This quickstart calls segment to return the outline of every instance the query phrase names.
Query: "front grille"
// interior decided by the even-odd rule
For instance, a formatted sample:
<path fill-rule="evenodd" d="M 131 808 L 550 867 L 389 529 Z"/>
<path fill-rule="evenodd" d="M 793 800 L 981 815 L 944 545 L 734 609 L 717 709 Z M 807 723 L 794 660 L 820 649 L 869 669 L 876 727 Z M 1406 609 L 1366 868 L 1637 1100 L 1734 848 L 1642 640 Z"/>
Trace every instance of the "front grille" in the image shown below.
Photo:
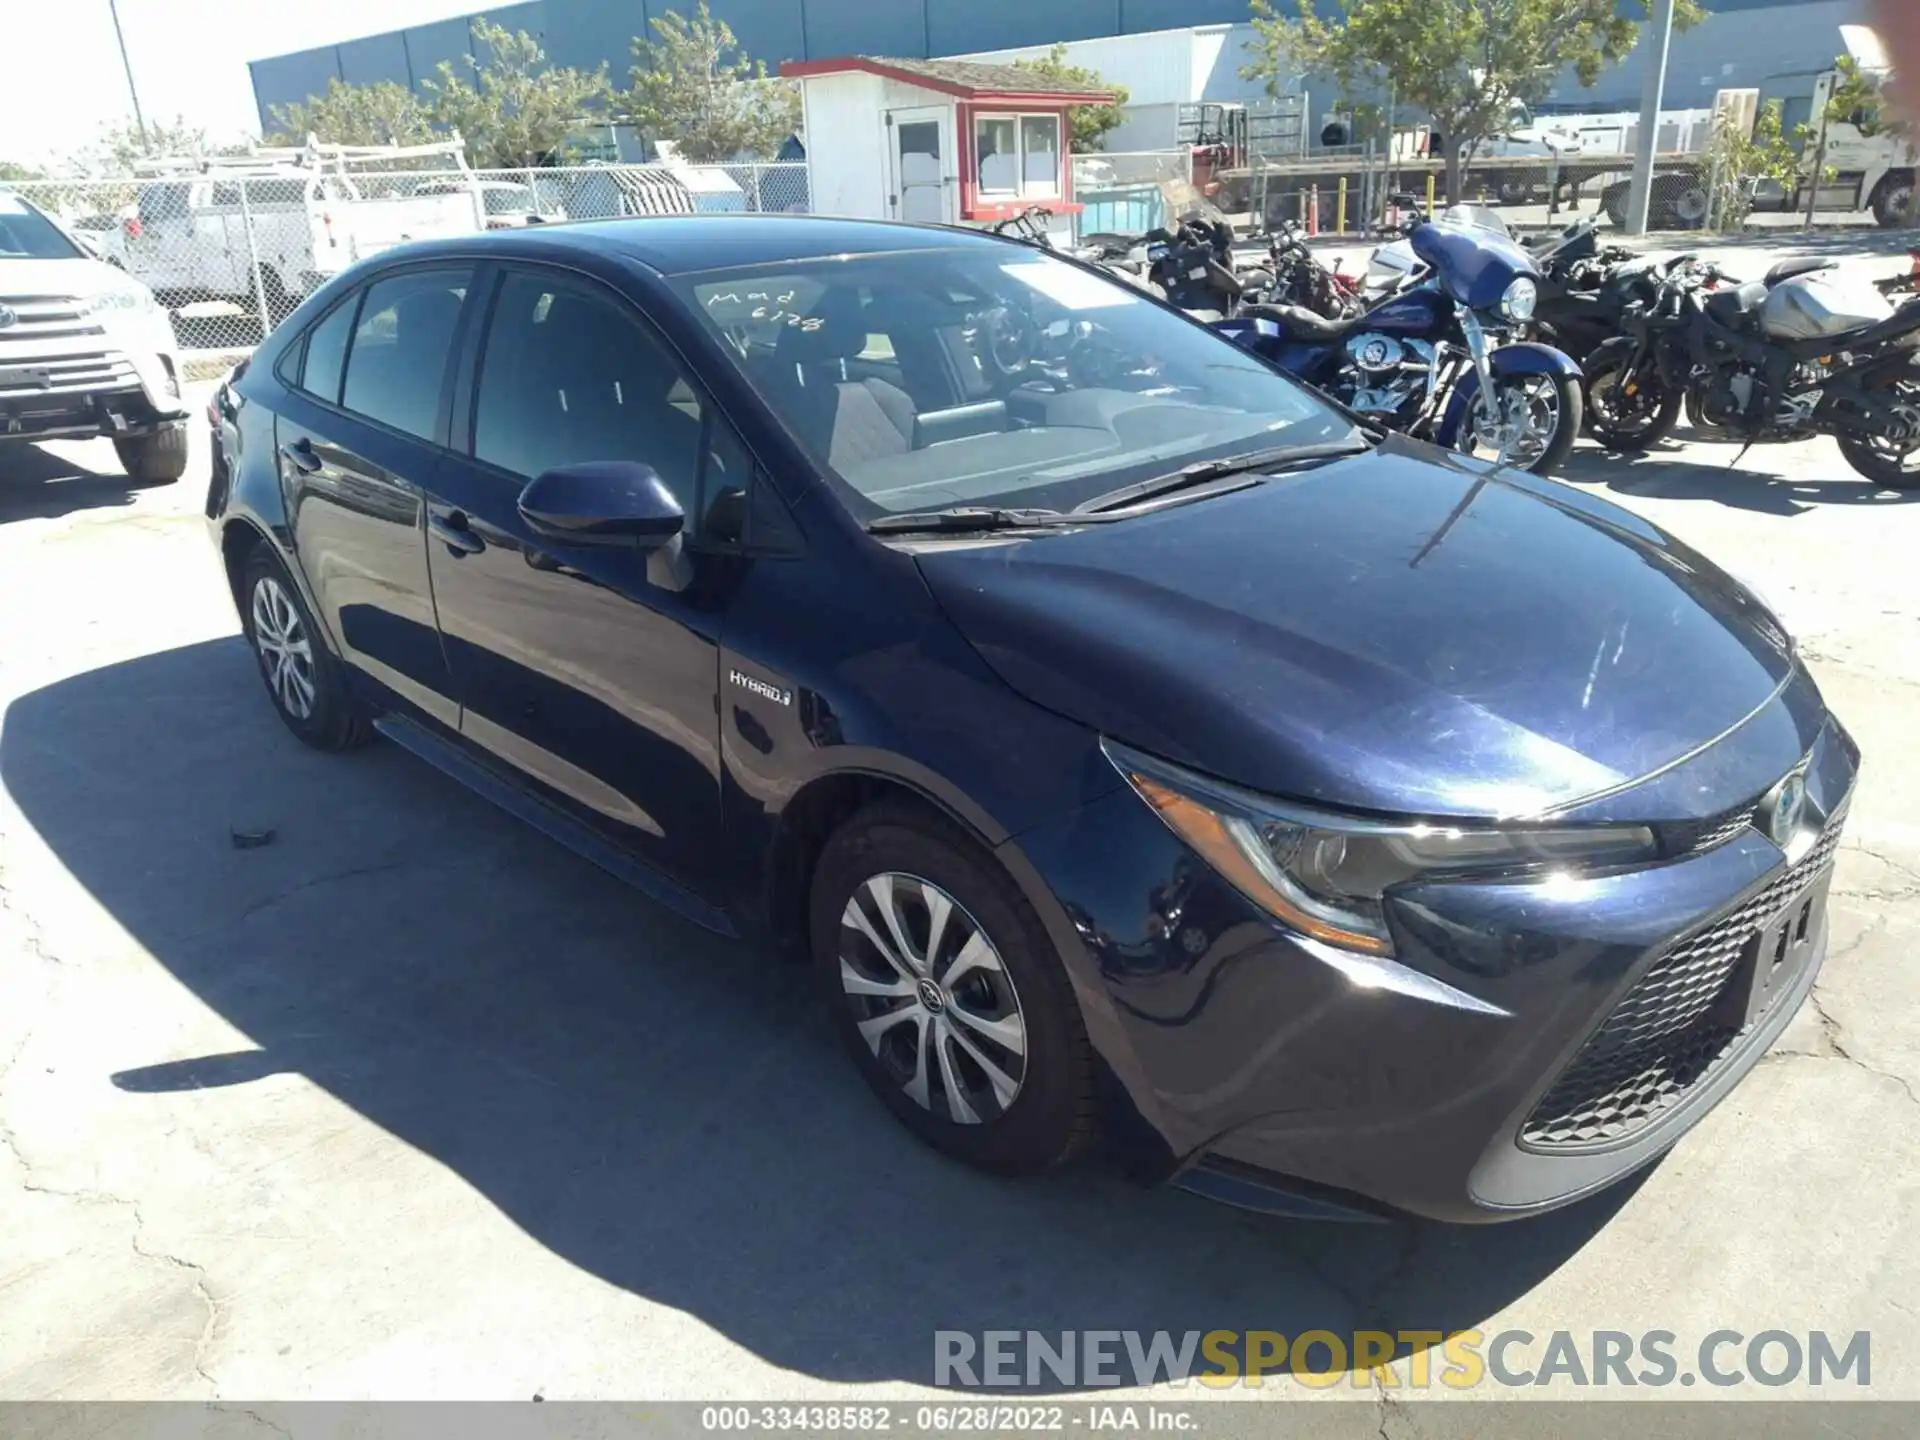
<path fill-rule="evenodd" d="M 82 314 L 79 301 L 71 297 L 49 296 L 0 296 L 0 306 L 12 311 L 16 317 L 15 322 L 0 331 L 0 343 L 55 339 L 65 340 L 105 334 L 104 327 L 96 318 Z"/>
<path fill-rule="evenodd" d="M 82 395 L 100 391 L 138 388 L 139 380 L 132 363 L 119 352 L 100 352 L 43 357 L 13 356 L 5 346 L 0 346 L 0 402 L 21 402 L 31 409 L 31 403 L 51 396 Z"/>
<path fill-rule="evenodd" d="M 1748 1031 L 1726 1024 L 1715 1015 L 1715 1003 L 1732 977 L 1756 931 L 1830 863 L 1840 840 L 1845 815 L 1835 816 L 1812 851 L 1728 915 L 1679 943 L 1654 962 L 1597 1030 L 1521 1127 L 1521 1144 L 1538 1151 L 1581 1148 L 1623 1140 L 1656 1121 L 1712 1073 Z"/>
<path fill-rule="evenodd" d="M 1704 821 L 1666 827 L 1665 833 L 1670 846 L 1669 854 L 1699 854 L 1730 842 L 1752 827 L 1756 805 L 1750 804 L 1734 812 Z"/>

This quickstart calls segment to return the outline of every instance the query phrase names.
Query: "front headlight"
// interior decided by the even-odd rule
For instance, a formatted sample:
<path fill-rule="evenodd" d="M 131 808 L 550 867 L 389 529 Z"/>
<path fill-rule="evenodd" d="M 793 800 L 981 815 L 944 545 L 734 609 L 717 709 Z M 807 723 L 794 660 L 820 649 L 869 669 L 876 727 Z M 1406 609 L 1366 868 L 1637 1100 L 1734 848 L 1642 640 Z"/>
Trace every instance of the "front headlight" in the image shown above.
<path fill-rule="evenodd" d="M 1538 287 L 1534 280 L 1524 276 L 1515 279 L 1503 294 L 1499 308 L 1504 317 L 1517 323 L 1524 323 L 1530 320 L 1536 312 L 1538 299 Z"/>
<path fill-rule="evenodd" d="M 1303 808 L 1243 791 L 1106 741 L 1102 744 L 1110 760 L 1167 825 L 1240 891 L 1296 933 L 1336 947 L 1379 958 L 1394 954 L 1384 904 L 1391 889 L 1418 880 L 1469 876 L 1512 879 L 1613 868 L 1657 858 L 1657 840 L 1650 828 L 1634 825 L 1566 826 L 1483 822 L 1437 823 L 1366 820 Z"/>

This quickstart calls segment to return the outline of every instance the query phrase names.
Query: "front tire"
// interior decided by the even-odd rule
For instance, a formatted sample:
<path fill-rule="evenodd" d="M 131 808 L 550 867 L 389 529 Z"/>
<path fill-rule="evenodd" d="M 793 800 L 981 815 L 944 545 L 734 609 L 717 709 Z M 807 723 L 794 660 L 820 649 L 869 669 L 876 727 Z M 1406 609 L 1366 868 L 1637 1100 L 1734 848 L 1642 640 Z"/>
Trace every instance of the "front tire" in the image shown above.
<path fill-rule="evenodd" d="M 1890 229 L 1906 228 L 1914 223 L 1914 175 L 1904 172 L 1885 177 L 1876 188 L 1870 203 L 1876 222 L 1880 227 Z"/>
<path fill-rule="evenodd" d="M 1565 464 L 1582 429 L 1583 405 L 1580 381 L 1575 377 L 1556 372 L 1495 377 L 1495 402 L 1501 417 L 1497 432 L 1481 433 L 1486 418 L 1481 414 L 1481 398 L 1475 397 L 1462 424 L 1458 447 L 1464 452 L 1515 466 L 1543 476 L 1553 474 Z"/>
<path fill-rule="evenodd" d="M 1069 982 L 1051 940 L 1022 895 L 984 850 L 946 823 L 912 805 L 887 801 L 859 813 L 830 838 L 816 866 L 811 891 L 811 945 L 818 979 L 849 1052 L 874 1093 L 911 1132 L 936 1149 L 989 1172 L 1016 1176 L 1046 1170 L 1084 1148 L 1092 1138 L 1094 1115 L 1093 1055 Z"/>
<path fill-rule="evenodd" d="M 278 557 L 262 542 L 254 548 L 242 571 L 240 606 L 245 636 L 257 659 L 268 695 L 282 721 L 304 743 L 322 751 L 342 751 L 366 743 L 373 733 L 348 690 L 343 666 L 330 652 L 298 589 Z"/>
<path fill-rule="evenodd" d="M 1656 372 L 1637 375 L 1632 368 L 1637 348 L 1631 340 L 1618 340 L 1602 345 L 1587 362 L 1588 432 L 1607 449 L 1622 453 L 1643 453 L 1674 432 L 1686 399 L 1685 392 L 1669 387 Z"/>
<path fill-rule="evenodd" d="M 135 485 L 157 485 L 174 483 L 184 475 L 189 461 L 189 438 L 187 422 L 180 420 L 148 434 L 114 439 L 115 449 L 123 469 Z"/>

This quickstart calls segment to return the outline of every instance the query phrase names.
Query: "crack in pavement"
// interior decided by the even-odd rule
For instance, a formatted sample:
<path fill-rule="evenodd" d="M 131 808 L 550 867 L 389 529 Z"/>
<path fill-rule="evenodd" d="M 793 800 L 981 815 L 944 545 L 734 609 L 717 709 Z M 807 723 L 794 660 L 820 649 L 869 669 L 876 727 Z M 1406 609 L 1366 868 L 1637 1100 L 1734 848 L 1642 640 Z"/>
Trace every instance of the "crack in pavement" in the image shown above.
<path fill-rule="evenodd" d="M 1842 1026 L 1826 1011 L 1816 986 L 1809 994 L 1808 1001 L 1820 1026 L 1822 1036 L 1833 1052 L 1831 1056 L 1814 1055 L 1800 1057 L 1814 1059 L 1837 1058 L 1872 1075 L 1892 1082 L 1901 1088 L 1911 1103 L 1920 1104 L 1920 1099 L 1911 1083 L 1905 1077 L 1880 1069 L 1854 1054 L 1845 1041 Z"/>
<path fill-rule="evenodd" d="M 11 1154 L 22 1170 L 22 1187 L 26 1192 L 66 1199 L 81 1204 L 123 1207 L 132 1213 L 133 1228 L 128 1240 L 131 1250 L 141 1258 L 191 1274 L 195 1293 L 206 1308 L 207 1315 L 195 1344 L 192 1360 L 194 1371 L 217 1397 L 219 1384 L 206 1368 L 206 1359 L 219 1319 L 219 1305 L 208 1286 L 204 1267 L 196 1262 L 164 1250 L 150 1249 L 141 1242 L 147 1223 L 139 1201 L 102 1190 L 70 1190 L 42 1183 L 35 1178 L 35 1166 L 26 1156 L 10 1126 L 0 1120 L 0 1145 Z"/>
<path fill-rule="evenodd" d="M 264 1417 L 256 1410 L 208 1403 L 205 1408 L 218 1413 L 239 1415 L 289 1440 L 294 1440 L 293 1433 L 290 1429 Z"/>

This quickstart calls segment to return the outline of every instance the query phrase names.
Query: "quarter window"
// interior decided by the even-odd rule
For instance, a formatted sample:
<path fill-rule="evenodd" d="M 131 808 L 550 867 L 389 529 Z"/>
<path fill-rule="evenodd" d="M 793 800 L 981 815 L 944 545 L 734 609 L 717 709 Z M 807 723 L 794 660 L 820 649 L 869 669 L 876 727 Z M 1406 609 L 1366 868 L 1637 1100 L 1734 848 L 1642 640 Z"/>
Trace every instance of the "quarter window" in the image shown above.
<path fill-rule="evenodd" d="M 435 439 L 442 385 L 471 272 L 464 268 L 407 271 L 370 286 L 353 332 L 341 402 L 346 409 L 421 439 Z"/>
<path fill-rule="evenodd" d="M 342 377 L 348 342 L 352 330 L 356 307 L 353 297 L 338 305 L 308 332 L 304 363 L 300 383 L 301 388 L 330 403 L 339 404 Z"/>

